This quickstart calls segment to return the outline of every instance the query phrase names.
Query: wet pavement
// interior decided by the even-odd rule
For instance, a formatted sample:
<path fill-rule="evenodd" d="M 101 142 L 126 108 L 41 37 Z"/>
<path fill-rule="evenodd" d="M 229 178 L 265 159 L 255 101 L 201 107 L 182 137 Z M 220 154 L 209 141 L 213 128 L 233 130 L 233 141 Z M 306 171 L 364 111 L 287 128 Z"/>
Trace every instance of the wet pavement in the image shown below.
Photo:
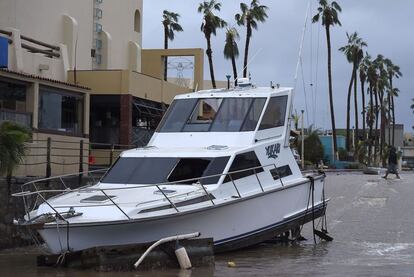
<path fill-rule="evenodd" d="M 295 245 L 289 244 L 284 245 L 268 243 L 240 251 L 217 255 L 215 268 L 198 268 L 188 271 L 173 270 L 163 271 L 119 273 L 98 273 L 90 271 L 79 271 L 51 268 L 36 268 L 36 252 L 32 249 L 11 250 L 0 252 L 0 276 L 115 276 L 196 276 L 360 276 L 414 276 L 414 173 L 402 174 L 402 180 L 396 180 L 394 176 L 385 181 L 378 176 L 363 175 L 358 173 L 346 174 L 330 173 L 327 178 L 326 193 L 330 200 L 327 213 L 329 234 L 334 237 L 334 241 L 313 243 L 311 224 L 305 226 L 302 233 L 308 240 Z M 235 267 L 228 267 L 228 261 L 234 262 Z"/>

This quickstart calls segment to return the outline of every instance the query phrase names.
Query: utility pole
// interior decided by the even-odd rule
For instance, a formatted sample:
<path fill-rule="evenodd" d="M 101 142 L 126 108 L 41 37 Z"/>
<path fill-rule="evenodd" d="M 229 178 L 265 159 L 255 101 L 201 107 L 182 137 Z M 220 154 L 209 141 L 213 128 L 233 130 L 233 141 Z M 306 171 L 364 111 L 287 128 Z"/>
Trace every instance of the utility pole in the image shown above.
<path fill-rule="evenodd" d="M 301 138 L 302 136 L 301 143 L 301 165 L 303 171 L 305 165 L 305 161 L 304 156 L 305 158 L 304 151 L 304 110 L 301 110 L 302 117 L 301 132 Z"/>

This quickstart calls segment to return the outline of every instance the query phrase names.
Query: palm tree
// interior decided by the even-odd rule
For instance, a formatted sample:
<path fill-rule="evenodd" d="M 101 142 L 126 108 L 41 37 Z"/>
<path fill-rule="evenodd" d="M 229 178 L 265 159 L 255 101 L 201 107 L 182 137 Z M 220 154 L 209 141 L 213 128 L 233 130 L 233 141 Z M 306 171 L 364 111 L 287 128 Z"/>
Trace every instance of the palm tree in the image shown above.
<path fill-rule="evenodd" d="M 325 25 L 326 37 L 327 41 L 328 59 L 328 73 L 329 93 L 330 109 L 331 115 L 332 135 L 333 135 L 334 159 L 338 152 L 337 146 L 336 133 L 335 120 L 333 99 L 332 76 L 331 63 L 332 65 L 331 50 L 330 31 L 330 27 L 337 25 L 341 26 L 338 16 L 338 12 L 343 11 L 336 1 L 333 1 L 330 5 L 327 0 L 319 0 L 318 12 L 312 19 L 313 23 L 317 22 L 321 19 L 323 27 Z"/>
<path fill-rule="evenodd" d="M 238 32 L 236 28 L 232 27 L 234 28 L 228 28 L 226 34 L 226 39 L 224 49 L 224 56 L 226 59 L 230 59 L 232 63 L 233 73 L 235 84 L 236 86 L 237 84 L 237 77 L 238 79 L 237 72 L 236 59 L 239 55 L 239 51 L 238 46 L 236 40 L 239 40 L 240 37 Z"/>
<path fill-rule="evenodd" d="M 393 79 L 402 77 L 402 74 L 400 70 L 399 66 L 393 64 L 391 60 L 389 59 L 385 59 L 385 64 L 388 75 L 389 88 L 388 99 L 390 107 L 389 111 L 393 114 L 389 114 L 389 118 L 392 118 L 392 125 L 393 123 L 392 132 L 392 140 L 390 143 L 390 138 L 388 143 L 394 146 L 395 138 L 395 115 L 394 98 L 399 96 L 398 95 L 398 90 L 395 90 L 393 86 Z"/>
<path fill-rule="evenodd" d="M 182 32 L 183 30 L 182 26 L 178 23 L 180 16 L 178 13 L 176 13 L 165 10 L 163 12 L 163 19 L 162 23 L 164 28 L 164 49 L 168 49 L 168 44 L 169 40 L 173 41 L 175 37 L 175 32 Z M 168 59 L 167 55 L 164 59 L 164 80 L 167 81 L 167 73 Z"/>
<path fill-rule="evenodd" d="M 217 29 L 226 27 L 227 23 L 222 19 L 214 14 L 214 11 L 221 11 L 221 3 L 214 0 L 208 0 L 210 1 L 205 1 L 198 6 L 198 12 L 203 14 L 203 22 L 201 26 L 201 30 L 204 34 L 207 42 L 207 48 L 206 53 L 208 57 L 211 79 L 213 88 L 216 89 L 216 84 L 214 74 L 213 61 L 212 57 L 211 40 L 211 35 L 216 35 Z"/>
<path fill-rule="evenodd" d="M 11 181 L 13 172 L 22 161 L 24 156 L 26 152 L 26 143 L 30 138 L 30 132 L 25 128 L 12 122 L 6 121 L 0 125 L 0 175 L 6 175 L 7 187 L 7 195 L 10 196 L 11 192 Z"/>
<path fill-rule="evenodd" d="M 246 26 L 246 38 L 244 58 L 243 68 L 243 77 L 246 78 L 247 76 L 247 67 L 249 51 L 250 42 L 254 28 L 256 31 L 258 28 L 258 23 L 264 23 L 268 17 L 267 13 L 268 7 L 263 5 L 260 5 L 259 0 L 251 0 L 250 7 L 244 3 L 240 3 L 240 7 L 241 13 L 235 15 L 236 22 L 240 26 Z"/>
<path fill-rule="evenodd" d="M 371 58 L 367 52 L 364 58 L 361 62 L 359 68 L 359 75 L 361 88 L 362 104 L 362 116 L 363 136 L 363 140 L 367 139 L 366 138 L 366 116 L 365 95 L 365 84 L 367 80 L 367 73 L 369 65 Z"/>
<path fill-rule="evenodd" d="M 347 151 L 350 151 L 350 105 L 352 86 L 354 86 L 354 98 L 355 120 L 355 127 L 358 133 L 359 128 L 358 115 L 357 85 L 357 71 L 360 64 L 363 58 L 363 47 L 368 46 L 362 39 L 358 37 L 358 33 L 354 31 L 354 33 L 350 35 L 346 33 L 348 40 L 347 45 L 343 46 L 339 50 L 344 53 L 349 63 L 352 63 L 353 67 L 352 71 L 351 78 L 348 89 L 347 104 L 346 141 L 346 147 Z"/>

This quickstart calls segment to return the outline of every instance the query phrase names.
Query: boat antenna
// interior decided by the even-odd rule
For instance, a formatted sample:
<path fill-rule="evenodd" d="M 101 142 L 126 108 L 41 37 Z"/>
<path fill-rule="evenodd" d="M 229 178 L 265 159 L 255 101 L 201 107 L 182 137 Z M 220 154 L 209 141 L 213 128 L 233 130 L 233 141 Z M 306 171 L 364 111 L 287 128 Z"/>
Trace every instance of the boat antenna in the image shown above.
<path fill-rule="evenodd" d="M 260 48 L 251 58 L 243 69 L 239 71 L 237 76 L 241 76 L 243 71 L 252 63 L 255 58 L 263 49 L 264 48 Z M 241 78 L 239 77 L 234 81 L 237 81 Z M 250 79 L 250 76 L 249 77 Z"/>
<path fill-rule="evenodd" d="M 74 58 L 74 84 L 77 85 L 77 56 L 78 40 L 78 30 L 76 33 L 75 47 L 74 54 L 75 57 Z"/>
<path fill-rule="evenodd" d="M 309 12 L 310 8 L 311 0 L 308 3 L 308 8 L 306 9 L 306 13 L 304 25 L 300 42 L 300 46 L 299 51 L 297 64 L 294 79 L 294 87 L 296 90 L 297 81 L 299 70 L 299 68 L 301 64 L 303 47 L 305 34 L 307 26 L 308 16 L 309 18 Z"/>

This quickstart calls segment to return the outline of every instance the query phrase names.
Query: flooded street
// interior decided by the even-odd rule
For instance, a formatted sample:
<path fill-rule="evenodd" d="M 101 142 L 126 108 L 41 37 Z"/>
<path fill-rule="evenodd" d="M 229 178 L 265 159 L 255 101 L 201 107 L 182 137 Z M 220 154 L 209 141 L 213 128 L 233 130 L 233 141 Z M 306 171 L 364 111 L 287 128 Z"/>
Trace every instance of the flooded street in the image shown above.
<path fill-rule="evenodd" d="M 203 269 L 197 268 L 190 271 L 181 271 L 177 270 L 123 273 L 117 273 L 116 276 L 184 276 L 283 276 L 414 276 L 414 174 L 402 174 L 402 180 L 395 180 L 393 175 L 389 180 L 380 179 L 380 176 L 370 176 L 357 173 L 353 174 L 343 174 L 329 173 L 326 188 L 327 195 L 331 200 L 328 206 L 328 230 L 334 238 L 333 242 L 320 242 L 314 246 L 311 229 L 311 223 L 304 227 L 303 236 L 309 240 L 296 245 L 285 245 L 268 243 L 244 250 L 216 256 L 216 267 Z M 100 273 L 88 271 L 77 271 L 49 268 L 36 268 L 36 253 L 32 250 L 0 251 L 1 276 L 112 276 L 116 273 Z M 231 268 L 226 265 L 230 261 L 234 262 L 236 266 Z"/>

